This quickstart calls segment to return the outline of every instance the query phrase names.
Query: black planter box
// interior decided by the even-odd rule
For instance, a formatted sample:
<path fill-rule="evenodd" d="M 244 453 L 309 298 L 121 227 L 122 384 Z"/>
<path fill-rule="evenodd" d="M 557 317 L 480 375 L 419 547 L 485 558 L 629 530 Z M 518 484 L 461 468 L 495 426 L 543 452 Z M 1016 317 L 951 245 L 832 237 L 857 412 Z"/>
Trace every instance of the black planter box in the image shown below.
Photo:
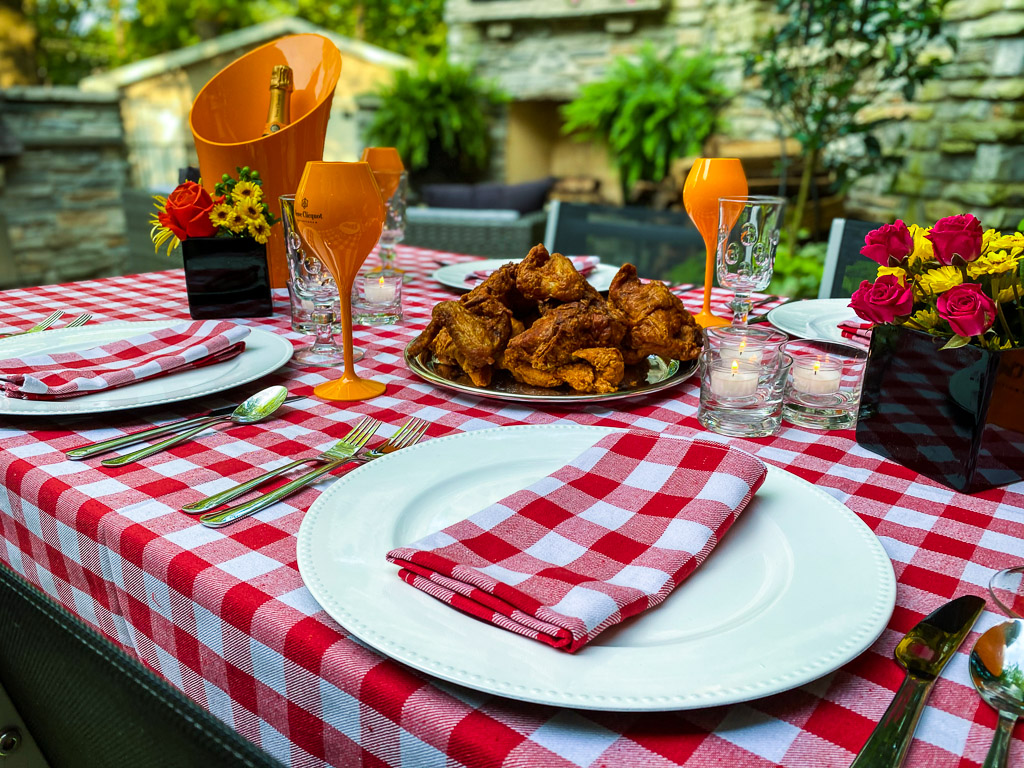
<path fill-rule="evenodd" d="M 1024 348 L 994 352 L 970 345 L 955 349 L 939 350 L 946 340 L 900 326 L 882 325 L 873 329 L 856 432 L 857 444 L 957 490 L 972 493 L 1024 479 Z"/>
<path fill-rule="evenodd" d="M 208 238 L 188 238 L 182 242 L 186 285 L 191 318 L 196 319 L 260 317 L 270 316 L 273 311 L 265 244 L 260 244 L 249 238 L 212 237 Z"/>

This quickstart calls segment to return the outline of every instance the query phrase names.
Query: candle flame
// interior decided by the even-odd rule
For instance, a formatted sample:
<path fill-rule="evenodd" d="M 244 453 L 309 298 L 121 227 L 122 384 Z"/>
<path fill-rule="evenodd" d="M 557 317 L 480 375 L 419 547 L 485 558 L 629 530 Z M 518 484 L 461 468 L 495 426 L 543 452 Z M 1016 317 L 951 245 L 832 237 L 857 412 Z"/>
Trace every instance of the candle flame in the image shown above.
<path fill-rule="evenodd" d="M 385 279 L 383 275 L 381 275 L 379 279 L 379 285 L 384 288 L 385 283 Z"/>
<path fill-rule="evenodd" d="M 734 375 L 738 372 L 739 364 L 737 360 L 733 360 L 731 367 L 731 373 Z"/>
<path fill-rule="evenodd" d="M 813 368 L 813 373 L 816 375 L 820 368 L 820 361 L 815 361 Z"/>

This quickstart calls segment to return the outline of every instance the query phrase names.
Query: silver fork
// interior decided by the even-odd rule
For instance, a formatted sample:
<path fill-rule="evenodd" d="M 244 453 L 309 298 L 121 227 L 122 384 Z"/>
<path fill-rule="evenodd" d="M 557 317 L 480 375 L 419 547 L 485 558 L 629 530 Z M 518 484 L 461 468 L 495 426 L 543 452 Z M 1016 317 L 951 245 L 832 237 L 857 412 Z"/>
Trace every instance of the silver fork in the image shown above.
<path fill-rule="evenodd" d="M 420 441 L 430 423 L 418 418 L 412 418 L 384 443 L 372 449 L 362 451 L 352 456 L 325 464 L 266 494 L 251 501 L 231 507 L 219 512 L 202 515 L 199 519 L 204 526 L 218 528 L 229 524 L 270 506 L 318 480 L 335 469 L 347 463 L 365 463 L 414 444 Z"/>
<path fill-rule="evenodd" d="M 85 313 L 74 318 L 65 325 L 62 329 L 76 328 L 84 325 L 92 319 L 92 315 L 89 313 Z"/>
<path fill-rule="evenodd" d="M 189 514 L 197 514 L 210 511 L 244 494 L 268 480 L 286 473 L 296 467 L 310 462 L 325 463 L 349 458 L 365 445 L 381 425 L 380 421 L 367 416 L 362 419 L 339 441 L 321 453 L 315 456 L 298 459 L 223 491 L 184 506 L 180 509 Z"/>
<path fill-rule="evenodd" d="M 64 310 L 56 310 L 41 321 L 35 325 L 24 331 L 4 333 L 0 336 L 6 337 L 16 336 L 41 331 L 48 328 L 64 314 Z"/>

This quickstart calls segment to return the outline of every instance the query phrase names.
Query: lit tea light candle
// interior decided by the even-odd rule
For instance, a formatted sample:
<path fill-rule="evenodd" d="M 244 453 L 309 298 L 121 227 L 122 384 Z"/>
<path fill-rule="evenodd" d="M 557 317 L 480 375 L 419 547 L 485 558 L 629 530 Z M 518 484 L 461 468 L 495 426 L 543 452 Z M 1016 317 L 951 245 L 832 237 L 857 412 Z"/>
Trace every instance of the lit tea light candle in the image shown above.
<path fill-rule="evenodd" d="M 840 390 L 841 366 L 840 362 L 826 359 L 796 359 L 792 368 L 792 385 L 794 389 L 805 394 L 816 395 L 836 394 Z"/>
<path fill-rule="evenodd" d="M 749 344 L 746 338 L 742 338 L 738 343 L 724 343 L 719 346 L 718 351 L 720 356 L 723 361 L 730 362 L 734 360 L 759 366 L 763 362 L 764 349 L 762 345 L 757 343 Z"/>
<path fill-rule="evenodd" d="M 389 279 L 385 276 L 380 274 L 379 279 L 372 275 L 368 275 L 365 279 L 363 287 L 365 300 L 374 304 L 390 304 L 395 302 L 398 288 L 398 284 L 396 279 Z"/>
<path fill-rule="evenodd" d="M 754 395 L 757 390 L 759 370 L 757 366 L 737 360 L 733 360 L 727 364 L 717 364 L 712 367 L 710 379 L 713 394 L 720 397 L 748 397 Z"/>

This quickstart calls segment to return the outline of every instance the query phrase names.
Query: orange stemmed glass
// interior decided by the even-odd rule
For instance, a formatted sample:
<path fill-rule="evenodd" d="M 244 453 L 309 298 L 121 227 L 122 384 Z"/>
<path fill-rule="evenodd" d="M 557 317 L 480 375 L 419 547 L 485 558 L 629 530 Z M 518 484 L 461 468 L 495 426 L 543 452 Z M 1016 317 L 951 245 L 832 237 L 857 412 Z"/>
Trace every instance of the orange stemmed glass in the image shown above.
<path fill-rule="evenodd" d="M 364 162 L 319 162 L 307 162 L 296 192 L 295 219 L 299 233 L 332 275 L 338 288 L 342 311 L 344 368 L 340 378 L 318 385 L 314 390 L 314 394 L 325 399 L 350 401 L 368 399 L 384 393 L 386 384 L 358 377 L 354 371 L 351 319 L 351 294 L 354 278 L 380 236 L 385 216 L 384 203 L 369 164 Z"/>
<path fill-rule="evenodd" d="M 700 158 L 692 167 L 684 183 L 683 190 L 684 207 L 703 238 L 706 249 L 706 263 L 703 308 L 694 318 L 701 327 L 730 325 L 730 321 L 712 314 L 710 310 L 710 298 L 714 275 L 719 223 L 719 198 L 747 196 L 748 185 L 740 160 L 736 158 Z M 730 229 L 735 222 L 725 222 Z"/>

